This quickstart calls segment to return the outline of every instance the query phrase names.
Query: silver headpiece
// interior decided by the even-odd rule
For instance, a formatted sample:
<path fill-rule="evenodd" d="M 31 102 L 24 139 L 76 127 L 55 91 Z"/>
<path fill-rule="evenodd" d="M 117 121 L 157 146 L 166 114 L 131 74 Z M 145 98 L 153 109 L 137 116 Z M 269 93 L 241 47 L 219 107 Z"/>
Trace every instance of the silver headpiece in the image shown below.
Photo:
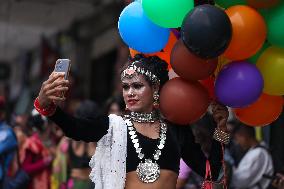
<path fill-rule="evenodd" d="M 139 62 L 140 61 L 136 61 L 132 63 L 122 72 L 121 76 L 121 80 L 126 77 L 127 78 L 132 78 L 136 72 L 137 73 L 138 73 L 143 75 L 147 77 L 153 84 L 158 84 L 159 86 L 160 82 L 159 78 L 148 70 L 145 70 L 145 69 L 141 67 L 138 67 L 134 64 Z"/>

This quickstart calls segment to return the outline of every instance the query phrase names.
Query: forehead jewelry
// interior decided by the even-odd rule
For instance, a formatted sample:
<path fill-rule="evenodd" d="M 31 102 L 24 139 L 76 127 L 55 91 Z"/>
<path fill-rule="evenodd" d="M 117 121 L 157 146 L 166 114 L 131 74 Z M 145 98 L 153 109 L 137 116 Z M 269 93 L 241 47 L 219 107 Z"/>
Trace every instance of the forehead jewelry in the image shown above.
<path fill-rule="evenodd" d="M 159 86 L 160 82 L 160 81 L 157 76 L 152 73 L 148 70 L 145 69 L 141 67 L 138 67 L 134 64 L 139 62 L 140 61 L 136 61 L 132 63 L 122 72 L 121 77 L 121 81 L 124 78 L 133 78 L 136 72 L 137 73 L 141 74 L 147 77 L 153 84 L 158 84 Z"/>

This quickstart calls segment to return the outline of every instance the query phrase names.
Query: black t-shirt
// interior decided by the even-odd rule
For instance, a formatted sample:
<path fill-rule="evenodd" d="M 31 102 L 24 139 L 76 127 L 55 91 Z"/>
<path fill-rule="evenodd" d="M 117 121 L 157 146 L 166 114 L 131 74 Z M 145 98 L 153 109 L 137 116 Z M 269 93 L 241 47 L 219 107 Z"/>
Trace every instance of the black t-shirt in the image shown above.
<path fill-rule="evenodd" d="M 189 126 L 179 126 L 166 121 L 168 129 L 166 143 L 159 160 L 158 163 L 161 169 L 166 169 L 174 171 L 178 174 L 179 168 L 179 162 L 181 157 L 185 161 L 187 165 L 200 175 L 204 177 L 205 173 L 206 161 L 207 159 L 201 149 L 199 144 L 195 143 L 193 134 Z M 65 113 L 59 108 L 57 108 L 56 113 L 48 118 L 56 123 L 63 131 L 67 137 L 69 137 L 75 140 L 81 140 L 87 142 L 97 142 L 106 134 L 109 127 L 109 120 L 108 116 L 100 116 L 89 118 L 82 118 L 74 117 Z M 220 142 L 213 140 L 209 159 L 211 166 L 212 175 L 213 179 L 217 179 L 222 163 L 221 164 L 222 152 Z M 127 148 L 126 171 L 129 172 L 136 170 L 137 166 L 140 161 L 137 155 L 129 135 L 128 133 Z M 138 139 L 146 157 L 151 157 L 158 143 L 158 139 L 152 139 L 142 135 L 143 134 L 138 133 Z"/>

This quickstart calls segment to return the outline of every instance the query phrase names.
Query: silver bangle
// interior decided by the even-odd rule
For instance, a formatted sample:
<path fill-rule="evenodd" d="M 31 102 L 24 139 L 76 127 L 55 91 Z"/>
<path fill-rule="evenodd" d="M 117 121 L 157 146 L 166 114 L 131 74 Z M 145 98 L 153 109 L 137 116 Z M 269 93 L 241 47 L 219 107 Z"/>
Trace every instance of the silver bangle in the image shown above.
<path fill-rule="evenodd" d="M 214 139 L 224 144 L 228 144 L 230 141 L 230 134 L 223 131 L 218 127 L 217 127 L 214 132 L 213 137 Z"/>

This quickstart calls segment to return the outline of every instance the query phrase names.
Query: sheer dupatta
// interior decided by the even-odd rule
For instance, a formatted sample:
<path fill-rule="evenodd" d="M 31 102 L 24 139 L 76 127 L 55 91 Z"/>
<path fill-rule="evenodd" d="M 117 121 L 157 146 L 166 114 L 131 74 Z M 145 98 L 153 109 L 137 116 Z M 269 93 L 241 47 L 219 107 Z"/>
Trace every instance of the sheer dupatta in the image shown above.
<path fill-rule="evenodd" d="M 91 159 L 89 164 L 92 169 L 90 176 L 91 180 L 95 183 L 95 189 L 124 189 L 126 176 L 126 167 L 127 145 L 127 127 L 122 117 L 112 114 L 109 117 L 109 127 L 108 132 L 102 139 L 97 142 L 96 152 Z"/>

